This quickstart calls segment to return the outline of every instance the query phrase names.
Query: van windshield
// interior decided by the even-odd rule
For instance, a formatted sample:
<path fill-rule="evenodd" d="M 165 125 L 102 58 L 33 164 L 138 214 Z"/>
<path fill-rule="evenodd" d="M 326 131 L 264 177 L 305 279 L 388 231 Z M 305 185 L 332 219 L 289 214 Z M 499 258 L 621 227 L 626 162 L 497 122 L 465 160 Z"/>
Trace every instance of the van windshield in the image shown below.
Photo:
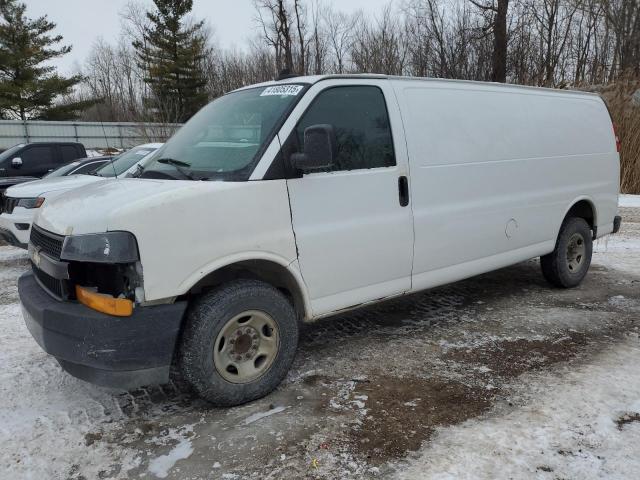
<path fill-rule="evenodd" d="M 253 88 L 228 94 L 217 99 L 202 109 L 191 119 L 159 150 L 139 174 L 141 178 L 158 178 L 182 180 L 205 180 L 246 181 L 250 176 L 259 158 L 294 105 L 303 94 L 303 85 L 284 84 L 275 86 Z"/>
<path fill-rule="evenodd" d="M 158 149 L 154 147 L 138 146 L 140 147 L 135 147 L 118 156 L 101 168 L 96 171 L 94 175 L 105 177 L 111 177 L 118 176 L 125 172 L 133 166 Z"/>

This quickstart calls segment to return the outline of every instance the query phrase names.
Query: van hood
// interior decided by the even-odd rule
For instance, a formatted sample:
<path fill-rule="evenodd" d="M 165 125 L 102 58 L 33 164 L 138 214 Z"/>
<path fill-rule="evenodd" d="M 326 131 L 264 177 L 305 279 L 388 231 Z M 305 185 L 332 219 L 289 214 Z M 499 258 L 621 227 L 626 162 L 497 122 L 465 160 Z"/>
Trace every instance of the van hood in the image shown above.
<path fill-rule="evenodd" d="M 68 190 L 95 183 L 106 179 L 103 177 L 88 175 L 72 175 L 70 176 L 56 177 L 48 179 L 42 179 L 28 182 L 13 186 L 7 189 L 5 195 L 14 198 L 32 198 L 42 196 L 46 197 L 49 192 L 56 192 Z"/>
<path fill-rule="evenodd" d="M 167 204 L 180 201 L 190 205 L 190 197 L 195 197 L 192 201 L 196 203 L 203 190 L 233 188 L 234 184 L 221 182 L 202 182 L 175 180 L 136 179 L 121 179 L 116 181 L 106 180 L 69 191 L 48 201 L 40 208 L 34 223 L 46 230 L 62 235 L 100 233 L 113 230 L 131 229 L 131 225 L 135 225 L 144 222 L 145 212 L 158 209 L 163 210 Z"/>

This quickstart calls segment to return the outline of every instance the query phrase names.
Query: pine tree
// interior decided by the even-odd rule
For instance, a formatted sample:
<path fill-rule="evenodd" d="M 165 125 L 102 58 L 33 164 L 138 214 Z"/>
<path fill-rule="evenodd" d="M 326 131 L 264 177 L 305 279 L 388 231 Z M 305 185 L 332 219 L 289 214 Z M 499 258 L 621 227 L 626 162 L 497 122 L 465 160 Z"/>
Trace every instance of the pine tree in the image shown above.
<path fill-rule="evenodd" d="M 57 26 L 44 16 L 33 20 L 25 16 L 26 5 L 15 0 L 0 0 L 0 117 L 25 119 L 34 118 L 44 118 L 67 119 L 76 117 L 79 111 L 87 107 L 87 102 L 66 103 L 64 106 L 53 103 L 61 96 L 70 94 L 74 86 L 82 80 L 80 76 L 65 77 L 58 75 L 55 68 L 44 63 L 69 53 L 71 46 L 63 46 L 56 49 L 54 46 L 62 41 L 62 35 L 52 36 L 48 34 Z"/>
<path fill-rule="evenodd" d="M 207 102 L 208 96 L 205 89 L 206 83 L 202 65 L 207 54 L 206 39 L 202 31 L 203 21 L 187 25 L 184 17 L 192 10 L 193 0 L 154 0 L 156 11 L 146 13 L 151 25 L 145 31 L 143 40 L 134 41 L 133 45 L 137 52 L 139 65 L 146 73 L 145 81 L 149 87 L 150 96 L 146 99 L 146 103 L 156 109 L 164 121 L 185 122 Z"/>

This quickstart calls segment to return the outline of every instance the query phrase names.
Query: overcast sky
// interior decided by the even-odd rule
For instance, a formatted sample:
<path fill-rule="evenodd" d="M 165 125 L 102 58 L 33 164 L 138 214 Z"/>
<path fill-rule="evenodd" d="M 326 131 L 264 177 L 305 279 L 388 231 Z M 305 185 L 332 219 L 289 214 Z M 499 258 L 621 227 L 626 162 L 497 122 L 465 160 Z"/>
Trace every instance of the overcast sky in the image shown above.
<path fill-rule="evenodd" d="M 59 69 L 60 73 L 67 74 L 75 71 L 75 66 L 81 64 L 87 56 L 95 40 L 100 36 L 110 42 L 116 42 L 120 29 L 120 20 L 119 13 L 128 0 L 21 0 L 27 4 L 27 14 L 31 19 L 46 14 L 57 26 L 56 32 L 64 36 L 64 43 L 73 46 L 72 52 L 54 63 Z M 194 0 L 193 14 L 198 18 L 206 19 L 215 31 L 215 36 L 222 47 L 244 47 L 249 39 L 255 35 L 256 27 L 254 20 L 255 12 L 252 0 Z M 347 13 L 360 9 L 366 12 L 378 13 L 390 0 L 333 0 L 334 5 Z M 139 0 L 150 5 L 152 0 Z"/>

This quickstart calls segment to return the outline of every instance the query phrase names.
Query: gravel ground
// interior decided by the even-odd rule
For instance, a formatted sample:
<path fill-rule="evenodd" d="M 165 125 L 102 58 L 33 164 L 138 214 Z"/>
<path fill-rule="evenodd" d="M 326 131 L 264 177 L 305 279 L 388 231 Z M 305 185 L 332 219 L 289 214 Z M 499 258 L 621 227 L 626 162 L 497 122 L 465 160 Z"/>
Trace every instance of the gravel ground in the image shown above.
<path fill-rule="evenodd" d="M 108 479 L 122 478 L 221 479 L 270 478 L 638 478 L 640 467 L 640 343 L 640 208 L 623 208 L 623 232 L 597 243 L 590 272 L 582 286 L 572 290 L 551 289 L 542 279 L 537 261 L 530 261 L 492 273 L 306 326 L 294 366 L 283 385 L 267 398 L 233 409 L 214 409 L 172 385 L 124 393 L 96 387 L 70 377 L 34 343 L 23 324 L 15 284 L 17 276 L 28 267 L 26 257 L 20 250 L 0 245 L 0 383 L 0 470 L 3 478 Z"/>

